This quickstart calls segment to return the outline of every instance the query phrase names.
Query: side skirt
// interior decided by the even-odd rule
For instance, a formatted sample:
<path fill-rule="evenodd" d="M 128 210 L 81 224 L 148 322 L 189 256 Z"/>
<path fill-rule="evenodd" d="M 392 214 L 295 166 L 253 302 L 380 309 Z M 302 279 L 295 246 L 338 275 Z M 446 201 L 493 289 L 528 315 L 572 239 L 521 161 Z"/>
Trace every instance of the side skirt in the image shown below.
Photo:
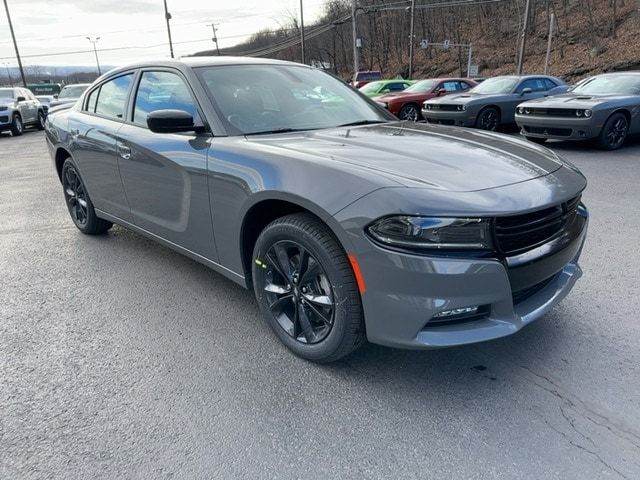
<path fill-rule="evenodd" d="M 239 274 L 207 258 L 159 236 L 110 214 L 98 209 L 95 209 L 97 216 L 101 218 L 122 226 L 147 237 L 204 265 L 212 269 L 245 288 L 249 288 L 244 275 Z"/>

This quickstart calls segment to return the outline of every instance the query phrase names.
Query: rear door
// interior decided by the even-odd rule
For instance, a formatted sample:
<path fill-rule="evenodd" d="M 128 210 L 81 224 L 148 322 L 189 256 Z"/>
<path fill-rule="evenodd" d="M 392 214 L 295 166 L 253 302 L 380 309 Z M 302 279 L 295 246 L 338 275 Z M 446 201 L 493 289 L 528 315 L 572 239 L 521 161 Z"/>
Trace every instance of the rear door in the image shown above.
<path fill-rule="evenodd" d="M 186 80 L 178 70 L 167 68 L 141 70 L 127 120 L 118 133 L 118 161 L 125 190 L 134 222 L 137 226 L 211 260 L 217 259 L 212 227 L 207 176 L 207 154 L 211 140 L 211 134 L 179 133 L 154 133 L 149 130 L 146 123 L 147 115 L 153 111 L 171 109 L 185 111 L 192 115 L 196 124 L 203 125 L 203 117 L 194 95 Z"/>
<path fill-rule="evenodd" d="M 131 216 L 118 168 L 116 150 L 116 135 L 123 122 L 127 106 L 128 96 L 133 84 L 134 72 L 127 72 L 103 83 L 92 89 L 85 98 L 81 110 L 70 113 L 68 128 L 73 157 L 77 164 L 95 208 L 103 211 L 130 223 Z"/>
<path fill-rule="evenodd" d="M 17 97 L 21 99 L 18 102 L 18 107 L 20 114 L 22 118 L 23 124 L 33 123 L 37 117 L 36 118 L 37 112 L 33 103 L 30 99 L 28 92 L 22 88 L 17 88 Z"/>

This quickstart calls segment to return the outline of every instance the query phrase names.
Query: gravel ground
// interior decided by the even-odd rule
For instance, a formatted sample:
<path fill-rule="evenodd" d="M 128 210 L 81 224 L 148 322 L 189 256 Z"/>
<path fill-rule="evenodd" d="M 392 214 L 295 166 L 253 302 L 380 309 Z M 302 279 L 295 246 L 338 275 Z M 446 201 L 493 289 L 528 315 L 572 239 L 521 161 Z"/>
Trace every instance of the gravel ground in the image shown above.
<path fill-rule="evenodd" d="M 151 478 L 351 478 L 558 479 L 640 478 L 640 257 L 637 239 L 640 232 L 640 144 L 636 142 L 617 152 L 603 153 L 584 145 L 551 145 L 580 167 L 591 181 L 584 198 L 591 211 L 590 235 L 581 261 L 585 274 L 571 295 L 542 319 L 512 337 L 473 346 L 426 352 L 400 351 L 369 345 L 339 364 L 319 367 L 292 356 L 274 337 L 261 319 L 251 294 L 203 266 L 118 226 L 102 237 L 82 236 L 71 223 L 40 132 L 29 132 L 19 138 L 0 136 L 0 479 Z"/>

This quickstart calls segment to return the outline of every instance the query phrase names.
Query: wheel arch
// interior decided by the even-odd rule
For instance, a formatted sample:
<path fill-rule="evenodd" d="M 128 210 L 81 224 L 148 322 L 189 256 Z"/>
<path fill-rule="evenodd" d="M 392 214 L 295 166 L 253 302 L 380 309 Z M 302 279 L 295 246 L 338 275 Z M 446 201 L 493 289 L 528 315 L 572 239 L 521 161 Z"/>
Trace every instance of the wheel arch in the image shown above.
<path fill-rule="evenodd" d="M 346 254 L 349 250 L 346 235 L 335 219 L 330 213 L 306 199 L 298 196 L 285 194 L 281 192 L 262 192 L 256 195 L 252 202 L 246 206 L 243 213 L 239 235 L 240 256 L 247 286 L 251 287 L 251 265 L 254 246 L 260 234 L 268 224 L 278 218 L 295 213 L 309 213 L 324 223 L 334 235 Z"/>
<path fill-rule="evenodd" d="M 607 117 L 605 121 L 605 122 L 614 115 L 618 113 L 619 113 L 623 114 L 626 118 L 627 122 L 630 127 L 631 124 L 632 116 L 630 111 L 624 107 L 620 107 L 611 112 Z"/>
<path fill-rule="evenodd" d="M 72 158 L 71 154 L 68 150 L 63 147 L 58 147 L 55 152 L 55 158 L 54 156 L 56 171 L 59 179 L 62 183 L 62 170 L 64 163 L 67 158 Z"/>

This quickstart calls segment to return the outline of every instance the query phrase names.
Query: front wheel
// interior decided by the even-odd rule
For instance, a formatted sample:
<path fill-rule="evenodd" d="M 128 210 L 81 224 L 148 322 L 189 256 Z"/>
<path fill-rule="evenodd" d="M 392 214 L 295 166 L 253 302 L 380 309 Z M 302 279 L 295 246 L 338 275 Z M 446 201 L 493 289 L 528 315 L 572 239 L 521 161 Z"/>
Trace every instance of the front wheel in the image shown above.
<path fill-rule="evenodd" d="M 407 104 L 402 107 L 400 111 L 398 116 L 401 120 L 416 121 L 422 119 L 422 117 L 418 107 L 413 104 Z"/>
<path fill-rule="evenodd" d="M 609 117 L 605 123 L 597 140 L 597 146 L 604 150 L 615 150 L 623 146 L 627 136 L 629 126 L 626 116 L 621 113 L 615 113 Z"/>
<path fill-rule="evenodd" d="M 480 112 L 476 120 L 476 128 L 489 131 L 496 131 L 500 124 L 500 112 L 496 108 L 492 107 L 487 107 Z"/>
<path fill-rule="evenodd" d="M 102 234 L 109 230 L 113 224 L 97 217 L 96 213 L 83 181 L 71 159 L 67 159 L 63 165 L 62 172 L 62 181 L 65 200 L 72 219 L 77 228 L 83 233 L 91 235 Z"/>
<path fill-rule="evenodd" d="M 365 338 L 362 310 L 359 292 L 350 263 L 336 238 L 324 223 L 310 214 L 294 214 L 274 220 L 261 233 L 255 245 L 252 260 L 252 272 L 254 291 L 264 317 L 279 339 L 298 356 L 314 362 L 331 362 L 346 356 L 362 344 Z"/>
<path fill-rule="evenodd" d="M 45 128 L 46 117 L 43 111 L 39 111 L 38 114 L 38 120 L 36 124 L 36 128 L 39 130 L 44 130 Z"/>

